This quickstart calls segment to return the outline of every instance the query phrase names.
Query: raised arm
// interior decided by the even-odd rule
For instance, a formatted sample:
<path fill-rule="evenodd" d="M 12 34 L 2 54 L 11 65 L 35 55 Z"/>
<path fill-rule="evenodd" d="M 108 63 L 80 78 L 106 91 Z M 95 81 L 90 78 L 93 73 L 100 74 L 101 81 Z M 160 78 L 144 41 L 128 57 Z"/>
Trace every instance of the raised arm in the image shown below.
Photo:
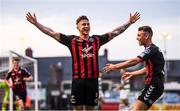
<path fill-rule="evenodd" d="M 35 13 L 32 15 L 29 11 L 26 15 L 26 19 L 32 24 L 35 26 L 41 31 L 46 34 L 57 40 L 61 39 L 60 38 L 60 33 L 59 32 L 55 32 L 51 29 L 39 23 L 37 20 Z"/>
<path fill-rule="evenodd" d="M 130 67 L 135 65 L 141 62 L 142 60 L 138 57 L 136 57 L 136 58 L 128 60 L 127 61 L 116 64 L 106 64 L 105 68 L 104 66 L 104 71 L 107 72 L 113 71 L 124 68 Z"/>
<path fill-rule="evenodd" d="M 111 37 L 109 38 L 112 39 L 117 36 L 124 32 L 130 25 L 134 23 L 139 19 L 140 19 L 140 13 L 136 12 L 135 13 L 133 16 L 130 12 L 130 16 L 128 22 L 124 24 L 123 25 L 116 28 L 111 32 L 110 33 Z"/>

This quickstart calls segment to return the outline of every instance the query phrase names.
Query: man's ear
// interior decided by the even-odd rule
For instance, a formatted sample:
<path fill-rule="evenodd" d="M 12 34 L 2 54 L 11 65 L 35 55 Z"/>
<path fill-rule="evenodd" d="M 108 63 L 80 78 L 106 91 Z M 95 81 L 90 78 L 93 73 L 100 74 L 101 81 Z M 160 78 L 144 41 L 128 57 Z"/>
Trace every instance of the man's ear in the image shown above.
<path fill-rule="evenodd" d="M 147 40 L 150 36 L 150 34 L 146 33 L 145 37 L 146 37 Z"/>

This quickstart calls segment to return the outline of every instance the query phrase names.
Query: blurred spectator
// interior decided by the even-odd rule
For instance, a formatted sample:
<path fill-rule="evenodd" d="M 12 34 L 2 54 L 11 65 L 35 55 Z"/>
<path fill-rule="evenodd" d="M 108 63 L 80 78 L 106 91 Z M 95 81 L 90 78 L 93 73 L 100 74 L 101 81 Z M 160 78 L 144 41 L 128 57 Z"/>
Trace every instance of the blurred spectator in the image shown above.
<path fill-rule="evenodd" d="M 129 84 L 128 81 L 125 81 L 121 79 L 121 83 L 115 88 L 115 91 L 118 91 L 119 89 L 120 95 L 120 100 L 119 109 L 124 110 L 126 110 L 127 109 L 129 104 L 128 101 L 128 97 L 129 89 L 125 88 L 126 85 Z M 122 74 L 126 71 L 123 69 L 122 69 L 120 70 L 120 74 Z"/>
<path fill-rule="evenodd" d="M 26 110 L 30 110 L 31 105 L 31 101 L 30 96 L 26 96 L 26 100 L 25 107 Z"/>
<path fill-rule="evenodd" d="M 102 103 L 104 100 L 104 94 L 102 88 L 102 84 L 103 74 L 100 70 L 99 75 L 99 79 L 98 77 L 99 85 L 99 99 L 98 108 L 100 111 Z"/>

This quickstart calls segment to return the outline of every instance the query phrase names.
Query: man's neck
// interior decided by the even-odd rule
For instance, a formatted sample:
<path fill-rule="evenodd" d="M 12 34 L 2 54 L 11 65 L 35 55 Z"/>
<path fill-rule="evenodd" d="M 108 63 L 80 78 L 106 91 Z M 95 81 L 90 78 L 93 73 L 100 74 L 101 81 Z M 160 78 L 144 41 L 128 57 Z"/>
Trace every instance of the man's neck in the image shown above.
<path fill-rule="evenodd" d="M 146 48 L 151 46 L 152 42 L 153 41 L 151 41 L 147 42 L 144 46 Z"/>
<path fill-rule="evenodd" d="M 18 71 L 20 69 L 18 68 L 13 68 L 14 71 Z"/>
<path fill-rule="evenodd" d="M 89 36 L 90 35 L 80 35 L 80 38 L 83 40 L 88 40 Z"/>

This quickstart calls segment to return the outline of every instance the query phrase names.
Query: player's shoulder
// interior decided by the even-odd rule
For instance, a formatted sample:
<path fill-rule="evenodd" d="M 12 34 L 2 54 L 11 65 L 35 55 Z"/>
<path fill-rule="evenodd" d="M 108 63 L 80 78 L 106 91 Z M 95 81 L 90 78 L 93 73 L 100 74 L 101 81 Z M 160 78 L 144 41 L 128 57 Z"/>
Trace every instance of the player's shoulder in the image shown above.
<path fill-rule="evenodd" d="M 90 37 L 97 37 L 95 38 L 102 37 L 109 37 L 110 35 L 110 33 L 106 33 L 102 34 L 95 34 Z"/>
<path fill-rule="evenodd" d="M 68 35 L 68 37 L 70 40 L 74 40 L 80 37 L 81 36 L 73 35 Z"/>
<path fill-rule="evenodd" d="M 89 36 L 91 37 L 101 37 L 101 35 L 95 34 L 93 35 Z"/>
<path fill-rule="evenodd" d="M 155 44 L 151 44 L 149 47 L 145 48 L 145 51 L 148 52 L 154 51 L 158 49 L 158 48 Z"/>
<path fill-rule="evenodd" d="M 90 37 L 89 35 L 89 40 L 93 40 L 97 39 L 101 37 L 101 35 L 91 35 Z"/>
<path fill-rule="evenodd" d="M 13 71 L 13 69 L 9 69 L 7 73 L 7 74 L 11 74 Z"/>
<path fill-rule="evenodd" d="M 60 36 L 63 37 L 71 39 L 71 38 L 78 37 L 75 35 L 68 35 L 60 33 Z"/>
<path fill-rule="evenodd" d="M 160 48 L 158 46 L 153 43 L 152 43 L 150 47 L 148 48 L 155 49 Z"/>
<path fill-rule="evenodd" d="M 157 45 L 153 44 L 152 44 L 150 48 L 150 50 L 152 50 L 156 52 L 163 52 L 161 50 Z"/>
<path fill-rule="evenodd" d="M 75 38 L 80 36 L 74 35 L 67 35 L 68 38 Z"/>
<path fill-rule="evenodd" d="M 23 71 L 27 72 L 27 69 L 24 67 L 20 67 L 21 68 L 18 70 Z"/>

